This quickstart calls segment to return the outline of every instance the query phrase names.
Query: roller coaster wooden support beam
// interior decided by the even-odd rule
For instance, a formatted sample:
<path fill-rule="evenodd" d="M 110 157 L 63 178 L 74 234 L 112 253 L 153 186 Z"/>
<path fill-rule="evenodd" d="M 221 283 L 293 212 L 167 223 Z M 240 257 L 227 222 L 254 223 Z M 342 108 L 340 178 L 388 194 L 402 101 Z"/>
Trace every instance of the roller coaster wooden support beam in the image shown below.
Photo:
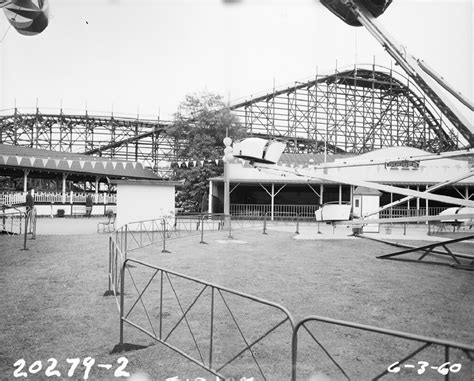
<path fill-rule="evenodd" d="M 421 61 L 410 55 L 402 52 L 398 45 L 377 23 L 374 17 L 361 4 L 357 3 L 353 0 L 343 0 L 343 3 L 351 10 L 358 20 L 374 37 L 382 46 L 417 84 L 436 105 L 439 109 L 451 122 L 461 134 L 469 142 L 470 146 L 474 146 L 474 128 L 471 122 L 452 105 L 447 98 L 440 93 L 436 91 L 428 84 L 426 76 L 435 79 L 442 87 L 446 89 L 468 108 L 473 111 L 474 106 L 463 97 L 460 97 L 457 92 L 450 88 L 448 84 Z"/>
<path fill-rule="evenodd" d="M 452 252 L 447 246 L 460 242 L 474 239 L 474 234 L 469 236 L 441 242 L 438 242 L 422 246 L 411 248 L 394 253 L 377 256 L 378 259 L 387 259 L 411 262 L 420 262 L 437 265 L 447 265 L 459 269 L 474 271 L 474 257 L 470 257 L 470 263 L 462 262 L 461 259 L 468 257 L 467 255 L 460 255 Z M 442 254 L 450 256 L 454 261 L 450 263 L 433 261 L 422 261 L 428 254 Z M 420 251 L 424 252 L 418 259 L 398 258 L 399 256 Z M 444 253 L 433 250 L 441 246 L 445 251 Z"/>

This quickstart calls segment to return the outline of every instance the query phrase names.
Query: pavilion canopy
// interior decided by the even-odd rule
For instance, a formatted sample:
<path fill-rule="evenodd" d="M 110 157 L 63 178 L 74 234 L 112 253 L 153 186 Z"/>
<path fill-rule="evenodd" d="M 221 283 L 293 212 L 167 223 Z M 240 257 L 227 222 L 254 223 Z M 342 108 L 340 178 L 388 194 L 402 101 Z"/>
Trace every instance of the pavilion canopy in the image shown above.
<path fill-rule="evenodd" d="M 61 173 L 73 174 L 81 176 L 106 176 L 112 178 L 146 179 L 155 180 L 160 179 L 151 169 L 144 167 L 142 163 L 138 162 L 130 162 L 91 156 L 67 152 L 52 151 L 25 147 L 0 144 L 0 170 L 26 170 L 42 172 Z"/>

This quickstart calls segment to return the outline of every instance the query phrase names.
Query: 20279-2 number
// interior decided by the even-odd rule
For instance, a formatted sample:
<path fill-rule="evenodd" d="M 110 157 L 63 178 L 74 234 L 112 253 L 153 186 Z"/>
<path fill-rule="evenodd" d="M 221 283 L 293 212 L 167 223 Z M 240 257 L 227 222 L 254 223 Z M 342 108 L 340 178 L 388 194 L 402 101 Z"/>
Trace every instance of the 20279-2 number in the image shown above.
<path fill-rule="evenodd" d="M 16 369 L 14 370 L 13 375 L 16 379 L 22 377 L 27 378 L 29 374 L 33 375 L 39 373 L 43 368 L 43 364 L 41 360 L 34 361 L 26 370 L 26 362 L 24 359 L 20 359 L 13 364 Z M 113 364 L 96 364 L 95 358 L 89 357 L 85 357 L 81 364 L 85 367 L 83 379 L 87 380 L 94 365 L 95 365 L 99 368 L 103 368 L 108 370 L 112 368 Z M 125 369 L 128 363 L 128 359 L 123 356 L 117 359 L 117 363 L 119 366 L 115 369 L 114 374 L 115 377 L 130 377 L 130 374 Z M 58 362 L 55 358 L 51 358 L 46 361 L 50 364 L 45 369 L 44 374 L 48 377 L 61 377 L 60 371 L 56 369 Z M 76 369 L 81 363 L 81 358 L 69 358 L 65 360 L 70 366 L 66 377 L 72 377 Z"/>

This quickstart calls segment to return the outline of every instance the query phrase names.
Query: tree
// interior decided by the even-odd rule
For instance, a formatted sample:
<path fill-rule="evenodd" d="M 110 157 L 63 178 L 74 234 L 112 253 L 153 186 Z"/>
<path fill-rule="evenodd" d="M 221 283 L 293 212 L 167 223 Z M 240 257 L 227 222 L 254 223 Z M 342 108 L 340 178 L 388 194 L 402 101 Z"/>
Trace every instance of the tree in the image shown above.
<path fill-rule="evenodd" d="M 221 96 L 209 93 L 191 94 L 186 96 L 184 101 L 180 104 L 179 111 L 175 116 L 175 121 L 167 132 L 177 140 L 177 161 L 195 162 L 199 165 L 174 169 L 174 180 L 184 180 L 184 185 L 179 189 L 177 199 L 177 206 L 182 208 L 186 211 L 193 211 L 198 212 L 203 211 L 207 204 L 209 178 L 218 176 L 223 173 L 222 159 L 224 152 L 223 138 L 228 134 L 233 140 L 242 139 L 245 135 L 245 131 L 236 118 L 225 105 Z M 204 161 L 204 165 L 200 165 L 200 161 Z"/>

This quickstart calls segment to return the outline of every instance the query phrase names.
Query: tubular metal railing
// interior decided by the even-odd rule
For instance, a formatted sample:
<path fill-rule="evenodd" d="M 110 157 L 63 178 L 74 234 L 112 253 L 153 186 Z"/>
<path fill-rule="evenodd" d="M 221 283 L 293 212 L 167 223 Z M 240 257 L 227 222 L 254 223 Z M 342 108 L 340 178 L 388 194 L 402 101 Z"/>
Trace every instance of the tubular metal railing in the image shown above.
<path fill-rule="evenodd" d="M 447 381 L 449 378 L 449 373 L 457 373 L 463 366 L 462 362 L 450 365 L 450 350 L 455 349 L 460 350 L 471 364 L 464 364 L 465 371 L 469 373 L 471 370 L 474 352 L 474 346 L 428 337 L 356 323 L 317 316 L 309 316 L 297 323 L 293 331 L 292 344 L 292 375 L 291 380 L 296 381 L 298 368 L 298 333 L 301 328 L 305 330 L 314 343 L 318 345 L 334 366 L 346 380 L 357 379 L 361 377 L 365 379 L 377 380 L 389 374 L 399 373 L 402 369 L 413 373 L 409 378 L 418 376 L 425 372 L 434 371 L 433 378 L 437 374 L 442 374 Z M 371 367 L 378 368 L 376 375 L 368 375 L 366 371 L 364 375 L 353 376 L 349 375 L 350 372 L 341 365 L 337 358 L 341 351 L 347 351 L 351 344 L 346 337 L 352 337 L 361 338 L 357 335 L 345 335 L 344 348 L 334 348 L 332 353 L 313 332 L 308 327 L 308 322 L 317 322 L 324 323 L 346 328 L 375 333 L 380 335 L 389 336 L 414 342 L 422 343 L 422 345 L 411 351 L 402 358 L 390 363 L 374 364 L 372 359 Z M 444 358 L 433 368 L 427 361 L 418 361 L 416 366 L 412 364 L 406 364 L 408 360 L 413 360 L 414 356 L 432 346 L 442 347 L 444 350 Z M 328 330 L 319 330 L 320 334 Z M 369 348 L 374 352 L 375 348 Z"/>
<path fill-rule="evenodd" d="M 1 208 L 1 232 L 10 235 L 20 235 L 24 230 L 23 225 L 26 215 L 26 211 L 16 207 L 9 205 L 3 204 Z"/>
<path fill-rule="evenodd" d="M 220 378 L 224 378 L 223 373 L 234 373 L 228 368 L 243 366 L 246 370 L 250 363 L 239 363 L 246 353 L 256 370 L 256 379 L 274 379 L 287 371 L 286 379 L 297 381 L 298 361 L 298 332 L 302 327 L 325 354 L 338 372 L 346 379 L 379 379 L 390 374 L 407 371 L 405 365 L 416 367 L 408 363 L 414 356 L 430 347 L 444 347 L 444 363 L 430 368 L 448 379 L 450 374 L 472 365 L 474 350 L 473 346 L 381 328 L 323 317 L 311 316 L 305 318 L 295 325 L 292 315 L 281 305 L 250 295 L 127 257 L 129 253 L 153 244 L 162 243 L 165 252 L 167 239 L 201 235 L 201 242 L 204 243 L 204 232 L 226 228 L 232 235 L 232 229 L 262 229 L 266 232 L 267 225 L 278 221 L 269 221 L 269 213 L 265 213 L 263 218 L 254 218 L 206 214 L 194 214 L 130 223 L 111 233 L 109 243 L 109 292 L 115 296 L 120 316 L 120 341 L 114 350 L 123 351 L 134 346 L 124 342 L 124 324 L 130 326 L 163 344 Z M 338 327 L 334 331 L 343 328 L 369 332 L 411 342 L 422 342 L 421 346 L 411 349 L 396 362 L 372 364 L 363 374 L 351 375 L 358 365 L 350 364 L 351 369 L 344 369 L 339 358 L 341 347 L 337 348 L 335 353 L 330 351 L 307 325 L 312 322 L 331 324 Z M 271 347 L 271 341 L 264 340 L 271 334 L 282 334 L 282 327 L 288 321 L 292 330 L 291 345 L 286 346 L 286 340 L 280 337 L 276 341 L 279 347 L 291 354 L 291 369 L 280 369 L 277 377 L 263 359 L 270 354 L 261 351 L 260 345 L 263 341 Z M 225 311 L 226 316 L 242 341 L 242 348 L 236 348 L 236 341 L 227 339 L 218 343 L 216 332 L 223 326 L 230 330 L 222 321 L 224 314 L 220 311 Z M 237 305 L 241 311 L 244 300 L 256 304 L 244 310 L 255 311 L 259 305 L 270 307 L 272 311 L 254 316 L 254 312 L 246 313 L 247 325 L 235 313 Z M 257 322 L 265 321 L 270 325 L 257 334 L 250 335 L 245 330 L 261 328 Z M 419 374 L 427 368 L 422 360 L 415 370 Z M 464 365 L 458 360 L 460 351 L 464 353 L 468 363 Z M 285 223 L 295 224 L 298 234 L 300 219 L 297 215 L 294 220 Z M 240 298 L 234 309 L 228 301 L 233 298 Z M 350 344 L 346 338 L 359 336 L 344 335 L 344 349 Z M 389 342 L 382 350 L 393 347 L 393 342 Z M 369 372 L 377 372 L 376 377 L 368 376 Z M 456 358 L 456 363 L 450 364 L 451 357 Z M 308 370 L 308 363 L 305 358 L 304 369 Z M 129 337 L 134 339 L 137 330 Z M 323 334 L 334 330 L 317 332 Z M 278 313 L 283 316 L 276 320 Z"/>
<path fill-rule="evenodd" d="M 202 213 L 200 214 L 189 214 L 177 216 L 171 216 L 158 219 L 130 222 L 122 226 L 110 234 L 109 239 L 109 257 L 108 290 L 105 295 L 113 294 L 118 298 L 120 285 L 120 269 L 122 265 L 127 258 L 129 253 L 155 244 L 162 244 L 162 253 L 168 252 L 166 245 L 169 240 L 196 235 L 201 235 L 201 242 L 204 242 L 204 231 L 216 231 L 224 229 L 224 214 L 214 214 Z"/>
<path fill-rule="evenodd" d="M 1 227 L 0 232 L 10 235 L 24 235 L 24 239 L 23 250 L 27 250 L 27 239 L 30 234 L 32 240 L 36 238 L 36 229 L 37 217 L 35 208 L 27 211 L 10 205 L 3 204 L 1 208 L 0 225 Z"/>
<path fill-rule="evenodd" d="M 294 325 L 291 315 L 283 306 L 263 299 L 133 259 L 126 259 L 121 270 L 120 315 L 120 339 L 119 348 L 126 346 L 124 342 L 124 323 L 128 324 L 157 341 L 176 351 L 189 360 L 217 376 L 225 379 L 222 371 L 231 364 L 235 365 L 244 354 L 249 354 L 255 368 L 264 380 L 272 380 L 262 360 L 266 359 L 266 354 L 262 347 L 266 338 L 288 322 L 290 327 L 286 335 L 289 342 Z M 227 323 L 236 329 L 236 340 L 218 340 L 217 330 Z M 253 331 L 257 310 L 263 307 L 268 314 L 264 318 L 265 326 L 260 332 Z M 140 290 L 138 282 L 134 277 L 133 273 L 144 269 L 151 270 L 148 275 L 138 274 L 148 280 Z M 179 339 L 177 344 L 172 342 L 173 333 L 181 329 L 189 333 L 187 343 Z M 251 303 L 253 312 L 244 316 L 238 313 L 244 301 Z M 195 293 L 194 297 L 184 301 L 178 292 L 177 283 L 188 293 Z M 146 292 L 153 288 L 153 280 L 158 284 L 152 297 L 145 300 Z M 125 286 L 125 278 L 127 273 L 133 287 L 126 291 Z M 142 315 L 130 317 L 140 304 Z M 250 364 L 244 363 L 244 369 L 248 371 Z M 130 297 L 132 292 L 136 293 L 136 299 Z M 186 351 L 181 348 L 188 345 Z M 259 350 L 254 349 L 258 343 Z M 157 314 L 158 318 L 152 318 Z M 141 316 L 142 321 L 138 322 Z"/>

